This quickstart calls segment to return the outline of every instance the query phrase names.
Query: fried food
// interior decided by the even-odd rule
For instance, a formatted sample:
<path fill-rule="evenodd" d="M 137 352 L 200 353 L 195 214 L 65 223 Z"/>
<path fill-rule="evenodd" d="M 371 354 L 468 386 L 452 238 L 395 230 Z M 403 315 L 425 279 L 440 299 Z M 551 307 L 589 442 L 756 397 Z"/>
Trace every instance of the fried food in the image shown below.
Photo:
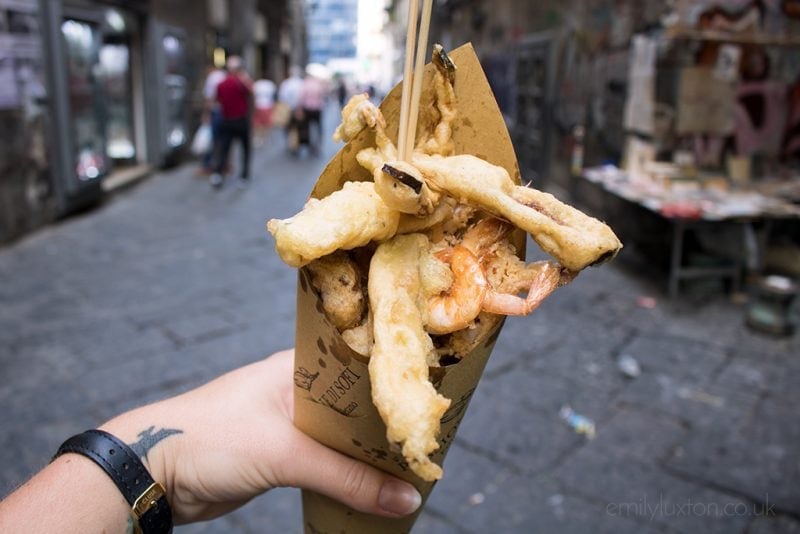
<path fill-rule="evenodd" d="M 434 46 L 433 103 L 425 105 L 411 155 L 399 162 L 398 150 L 388 135 L 384 114 L 364 95 L 355 95 L 342 110 L 342 122 L 335 132 L 335 139 L 354 143 L 340 154 L 339 164 L 328 169 L 352 169 L 353 156 L 372 178 L 372 182 L 345 182 L 341 189 L 321 199 L 311 201 L 294 217 L 267 223 L 281 258 L 291 266 L 309 265 L 313 285 L 321 295 L 323 311 L 353 351 L 368 357 L 372 400 L 386 426 L 388 443 L 399 447 L 411 470 L 427 482 L 440 478 L 443 470 L 429 458 L 438 448 L 440 422 L 451 403 L 431 383 L 430 370 L 453 363 L 494 338 L 506 315 L 521 315 L 533 312 L 554 290 L 570 282 L 584 268 L 612 258 L 622 246 L 608 226 L 555 199 L 552 195 L 517 185 L 506 169 L 471 154 L 455 154 L 454 128 L 481 128 L 480 122 L 494 123 L 492 119 L 456 123 L 455 66 L 440 45 Z M 524 230 L 555 260 L 526 264 L 513 244 L 521 234 Z M 498 161 L 513 170 L 513 155 L 502 145 Z M 462 135 L 457 140 L 474 149 L 478 143 Z M 366 309 L 361 280 L 367 279 Z M 489 138 L 474 130 L 475 140 Z M 325 190 L 335 183 L 328 179 Z"/>
<path fill-rule="evenodd" d="M 368 358 L 371 352 L 373 343 L 373 328 L 372 315 L 367 313 L 367 318 L 363 323 L 359 325 L 341 332 L 342 338 L 349 347 L 357 353 Z"/>
<path fill-rule="evenodd" d="M 376 168 L 373 172 L 373 177 L 376 191 L 387 205 L 405 214 L 410 214 L 418 216 L 430 215 L 434 210 L 439 200 L 439 194 L 432 191 L 415 168 L 407 162 L 399 161 L 390 161 L 383 164 L 380 169 Z"/>
<path fill-rule="evenodd" d="M 372 182 L 346 182 L 341 189 L 320 200 L 311 199 L 298 214 L 283 220 L 273 219 L 268 222 L 267 228 L 276 240 L 276 250 L 284 262 L 293 267 L 301 267 L 316 259 L 334 252 L 339 249 L 348 250 L 365 245 L 372 241 L 380 241 L 395 235 L 400 219 L 400 213 L 388 207 L 376 192 Z"/>
<path fill-rule="evenodd" d="M 465 247 L 459 246 L 441 251 L 436 256 L 450 264 L 453 277 L 453 282 L 445 291 L 427 300 L 427 319 L 426 328 L 428 332 L 435 334 L 444 334 L 463 329 L 469 326 L 482 310 L 489 288 L 484 272 L 477 257 Z"/>
<path fill-rule="evenodd" d="M 308 263 L 307 267 L 310 272 L 312 285 L 316 288 L 320 295 L 325 315 L 339 331 L 355 328 L 361 321 L 366 309 L 366 301 L 359 271 L 355 263 L 342 250 Z"/>
<path fill-rule="evenodd" d="M 607 225 L 559 201 L 553 196 L 528 187 L 516 186 L 510 178 L 506 170 L 472 155 L 460 155 L 448 157 L 429 156 L 417 153 L 414 157 L 414 164 L 423 174 L 430 185 L 461 200 L 476 204 L 482 208 L 526 231 L 542 249 L 571 271 L 579 271 L 588 266 L 606 261 L 614 256 L 621 247 L 621 243 Z"/>
<path fill-rule="evenodd" d="M 452 155 L 455 151 L 452 139 L 452 124 L 457 116 L 457 111 L 455 107 L 455 94 L 453 86 L 455 79 L 456 67 L 440 44 L 434 44 L 432 59 L 436 69 L 434 77 L 435 105 L 440 117 L 429 139 L 423 141 L 418 149 L 423 153 L 431 155 L 436 154 L 444 156 Z"/>
<path fill-rule="evenodd" d="M 385 126 L 385 122 L 381 113 L 370 101 L 366 93 L 362 93 L 353 96 L 343 108 L 341 112 L 342 122 L 336 129 L 332 137 L 336 141 L 348 142 L 358 135 L 364 128 L 380 128 L 382 131 Z"/>
<path fill-rule="evenodd" d="M 420 303 L 423 293 L 419 263 L 428 252 L 429 245 L 426 236 L 419 234 L 397 236 L 377 247 L 370 264 L 368 293 L 374 322 L 374 341 L 369 366 L 373 402 L 386 425 L 388 442 L 400 445 L 404 457 L 413 471 L 422 478 L 429 481 L 441 478 L 442 469 L 428 458 L 439 446 L 437 439 L 441 418 L 451 402 L 439 394 L 429 380 L 429 366 L 439 365 L 432 341 L 424 329 Z"/>

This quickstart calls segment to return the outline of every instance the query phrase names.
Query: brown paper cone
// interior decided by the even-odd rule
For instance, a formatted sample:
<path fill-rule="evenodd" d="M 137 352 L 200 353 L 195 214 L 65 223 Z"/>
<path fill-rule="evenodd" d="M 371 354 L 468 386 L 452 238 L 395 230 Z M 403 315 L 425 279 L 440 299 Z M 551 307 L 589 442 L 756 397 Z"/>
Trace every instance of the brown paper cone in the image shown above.
<path fill-rule="evenodd" d="M 320 299 L 311 285 L 307 272 L 301 269 L 298 276 L 295 372 L 295 423 L 298 428 L 325 445 L 409 481 L 419 489 L 425 500 L 434 485 L 420 479 L 408 468 L 401 454 L 392 449 L 386 439 L 386 428 L 372 402 L 367 360 L 350 349 L 324 315 Z M 452 130 L 457 153 L 474 155 L 505 168 L 516 183 L 520 181 L 516 157 L 503 119 L 473 48 L 469 43 L 449 53 L 457 67 L 455 86 L 458 116 Z M 441 464 L 463 416 L 502 326 L 499 317 L 483 340 L 457 364 L 431 369 L 431 380 L 441 394 L 453 401 L 441 421 L 440 448 L 431 456 L 434 462 Z M 409 532 L 417 518 L 389 519 L 360 513 L 328 498 L 308 491 L 303 491 L 304 528 L 306 533 L 337 533 L 380 534 Z M 327 166 L 313 190 L 312 197 L 321 198 L 340 188 L 346 180 L 368 180 L 371 176 L 354 160 L 358 151 L 374 144 L 374 133 L 365 130 L 340 150 Z M 434 67 L 428 64 L 425 71 L 420 109 L 419 132 L 429 131 L 435 119 L 432 90 Z M 397 136 L 401 88 L 398 84 L 389 94 L 381 105 L 391 139 Z M 516 235 L 520 255 L 524 258 L 524 235 Z"/>

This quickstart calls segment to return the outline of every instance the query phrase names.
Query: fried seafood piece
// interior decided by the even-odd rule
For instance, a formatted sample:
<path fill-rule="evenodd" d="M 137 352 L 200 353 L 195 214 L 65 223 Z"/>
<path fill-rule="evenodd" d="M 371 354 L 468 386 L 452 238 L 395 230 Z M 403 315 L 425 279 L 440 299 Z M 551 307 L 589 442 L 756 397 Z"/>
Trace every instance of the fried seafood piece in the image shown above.
<path fill-rule="evenodd" d="M 452 248 L 441 250 L 436 256 L 450 265 L 453 282 L 447 289 L 427 299 L 427 317 L 426 328 L 428 332 L 435 334 L 445 334 L 468 327 L 478 315 L 485 304 L 490 289 L 483 270 L 477 257 L 464 247 L 459 245 Z"/>
<path fill-rule="evenodd" d="M 426 330 L 433 334 L 447 334 L 474 327 L 474 320 L 483 312 L 504 315 L 529 315 L 556 289 L 571 281 L 575 275 L 558 264 L 550 261 L 527 265 L 515 255 L 515 250 L 506 239 L 513 228 L 507 223 L 495 218 L 485 218 L 476 223 L 465 232 L 460 243 L 452 247 L 445 247 L 435 252 L 434 256 L 448 264 L 452 273 L 452 284 L 444 288 L 440 293 L 426 298 L 427 313 Z M 517 296 L 522 291 L 527 293 L 525 297 Z"/>
<path fill-rule="evenodd" d="M 356 156 L 359 163 L 372 174 L 376 190 L 387 205 L 405 214 L 424 217 L 434 212 L 439 201 L 439 194 L 432 191 L 420 173 L 410 163 L 398 160 L 397 150 L 386 134 L 386 123 L 379 109 L 363 95 L 355 95 L 342 110 L 342 122 L 334 134 L 334 139 L 348 141 L 365 128 L 374 129 L 376 146 L 363 149 Z M 430 136 L 419 141 L 419 149 L 428 154 L 451 155 L 454 151 L 452 136 L 452 123 L 457 115 L 453 86 L 455 66 L 439 44 L 434 46 L 433 61 L 437 68 L 434 77 L 435 106 L 440 116 Z"/>
<path fill-rule="evenodd" d="M 432 60 L 436 68 L 434 78 L 435 106 L 440 116 L 431 136 L 423 140 L 416 149 L 428 155 L 436 154 L 446 156 L 454 154 L 455 150 L 452 138 L 452 124 L 458 114 L 455 105 L 456 100 L 454 88 L 456 66 L 449 57 L 440 44 L 435 44 L 432 54 Z"/>
<path fill-rule="evenodd" d="M 307 267 L 310 272 L 312 285 L 319 291 L 322 302 L 323 310 L 326 316 L 339 331 L 355 328 L 361 321 L 366 308 L 366 301 L 359 271 L 356 264 L 342 250 L 308 263 Z"/>
<path fill-rule="evenodd" d="M 376 191 L 389 206 L 403 213 L 423 217 L 433 213 L 438 203 L 440 195 L 429 188 L 419 171 L 410 164 L 403 161 L 391 161 L 383 164 L 380 169 L 376 168 L 373 172 L 373 179 Z"/>
<path fill-rule="evenodd" d="M 450 197 L 442 196 L 438 204 L 435 208 L 433 212 L 426 216 L 422 217 L 406 214 L 401 216 L 398 228 L 398 234 L 403 234 L 424 232 L 433 227 L 447 223 L 455 218 L 457 204 L 455 200 Z"/>
<path fill-rule="evenodd" d="M 571 271 L 551 261 L 540 261 L 528 264 L 517 256 L 515 247 L 506 240 L 514 228 L 509 223 L 493 217 L 487 217 L 479 221 L 465 232 L 461 243 L 479 258 L 490 287 L 498 294 L 515 295 L 523 291 L 529 291 L 527 299 L 530 305 L 537 301 L 532 299 L 531 294 L 539 294 L 547 287 L 550 292 L 571 282 L 579 274 Z M 520 315 L 516 313 L 504 313 L 508 315 Z M 558 277 L 553 273 L 558 271 Z M 491 311 L 485 307 L 484 311 Z"/>
<path fill-rule="evenodd" d="M 388 206 L 403 213 L 424 216 L 431 214 L 439 200 L 439 195 L 431 190 L 424 181 L 420 173 L 409 163 L 397 160 L 397 149 L 385 133 L 385 121 L 379 109 L 368 100 L 354 100 L 360 95 L 355 95 L 342 111 L 343 121 L 334 135 L 334 139 L 348 141 L 365 127 L 374 129 L 376 146 L 363 149 L 355 156 L 359 164 L 372 174 L 376 191 Z"/>
<path fill-rule="evenodd" d="M 360 324 L 354 327 L 341 332 L 342 338 L 349 347 L 357 353 L 368 358 L 371 352 L 373 343 L 373 323 L 371 313 L 368 313 L 366 319 Z"/>
<path fill-rule="evenodd" d="M 448 157 L 430 156 L 416 153 L 413 162 L 416 168 L 420 170 L 432 188 L 440 190 L 461 200 L 473 203 L 497 216 L 509 221 L 530 234 L 539 246 L 569 270 L 576 272 L 590 265 L 598 264 L 613 258 L 622 246 L 613 231 L 605 224 L 559 201 L 552 195 L 527 187 L 514 185 L 506 170 L 471 155 L 460 155 Z"/>
<path fill-rule="evenodd" d="M 333 140 L 338 141 L 348 142 L 361 132 L 365 128 L 379 128 L 382 132 L 385 127 L 385 121 L 380 111 L 369 99 L 366 93 L 353 95 L 341 111 L 342 122 L 336 129 L 333 135 Z"/>
<path fill-rule="evenodd" d="M 423 291 L 420 272 L 420 263 L 428 253 L 428 239 L 422 234 L 410 234 L 396 237 L 380 245 L 373 256 L 369 271 L 368 292 L 374 324 L 374 343 L 369 363 L 369 369 L 373 402 L 386 425 L 388 442 L 400 445 L 404 457 L 415 474 L 428 481 L 441 478 L 442 469 L 428 458 L 439 446 L 436 440 L 440 427 L 440 420 L 451 401 L 438 394 L 429 380 L 429 364 L 439 365 L 431 339 L 423 328 L 421 305 Z"/>
<path fill-rule="evenodd" d="M 470 328 L 461 329 L 445 337 L 442 346 L 438 349 L 441 356 L 453 356 L 460 359 L 467 355 L 480 344 L 485 342 L 492 331 L 504 320 L 505 316 L 486 312 L 481 312 L 475 320 Z"/>
<path fill-rule="evenodd" d="M 276 240 L 276 250 L 284 262 L 293 267 L 301 267 L 316 259 L 327 255 L 339 249 L 348 250 L 365 245 L 371 241 L 379 241 L 387 239 L 395 234 L 399 223 L 400 213 L 388 207 L 376 192 L 372 182 L 346 182 L 341 189 L 321 199 L 310 199 L 299 213 L 287 219 L 271 219 L 266 227 Z"/>

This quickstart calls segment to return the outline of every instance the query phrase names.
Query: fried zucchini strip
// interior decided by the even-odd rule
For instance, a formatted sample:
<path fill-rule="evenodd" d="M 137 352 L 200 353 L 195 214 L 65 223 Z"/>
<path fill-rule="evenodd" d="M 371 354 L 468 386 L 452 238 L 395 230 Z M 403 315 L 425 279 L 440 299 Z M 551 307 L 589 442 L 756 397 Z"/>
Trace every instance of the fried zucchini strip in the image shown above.
<path fill-rule="evenodd" d="M 424 330 L 421 309 L 423 294 L 420 271 L 420 263 L 428 252 L 428 239 L 420 233 L 400 236 L 379 245 L 371 261 L 369 274 L 368 291 L 374 324 L 374 342 L 369 367 L 373 402 L 386 425 L 388 442 L 401 445 L 403 455 L 413 472 L 426 481 L 441 479 L 442 469 L 427 456 L 440 447 L 436 439 L 439 432 L 441 418 L 451 402 L 437 393 L 430 381 L 428 366 L 438 360 L 431 339 Z"/>
<path fill-rule="evenodd" d="M 346 182 L 341 189 L 320 200 L 314 199 L 309 200 L 301 211 L 292 217 L 283 220 L 273 219 L 268 222 L 267 229 L 276 239 L 276 249 L 282 260 L 290 266 L 299 267 L 339 249 L 348 250 L 365 245 L 373 240 L 378 241 L 387 239 L 396 233 L 400 217 L 399 212 L 388 207 L 376 192 L 373 182 Z"/>

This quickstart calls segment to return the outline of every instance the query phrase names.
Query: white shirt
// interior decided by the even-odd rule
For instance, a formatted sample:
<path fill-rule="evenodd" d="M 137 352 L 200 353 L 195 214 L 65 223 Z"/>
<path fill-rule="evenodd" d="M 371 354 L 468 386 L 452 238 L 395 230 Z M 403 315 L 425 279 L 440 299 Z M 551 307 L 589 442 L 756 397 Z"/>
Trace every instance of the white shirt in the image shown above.
<path fill-rule="evenodd" d="M 278 98 L 280 102 L 284 103 L 292 109 L 295 109 L 298 105 L 303 82 L 303 80 L 299 77 L 290 77 L 281 83 L 278 93 Z"/>
<path fill-rule="evenodd" d="M 204 98 L 207 100 L 215 101 L 217 94 L 217 87 L 226 77 L 226 72 L 222 70 L 218 69 L 208 74 L 204 84 L 203 93 Z"/>
<path fill-rule="evenodd" d="M 254 100 L 256 108 L 263 109 L 273 108 L 276 89 L 275 83 L 267 79 L 261 79 L 254 82 L 253 87 Z"/>

